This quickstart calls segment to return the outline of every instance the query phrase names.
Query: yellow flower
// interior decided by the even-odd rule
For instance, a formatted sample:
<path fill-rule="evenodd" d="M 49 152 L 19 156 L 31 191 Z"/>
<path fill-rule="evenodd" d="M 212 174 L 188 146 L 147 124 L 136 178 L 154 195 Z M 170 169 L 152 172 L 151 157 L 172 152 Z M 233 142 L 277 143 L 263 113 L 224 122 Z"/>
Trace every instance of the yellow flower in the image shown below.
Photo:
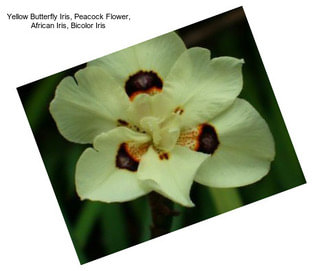
<path fill-rule="evenodd" d="M 237 97 L 241 91 L 243 82 L 241 68 L 244 61 L 230 57 L 221 57 L 210 59 L 210 51 L 198 47 L 187 49 L 176 33 L 170 33 L 90 62 L 87 67 L 75 74 L 75 78 L 67 77 L 58 85 L 55 97 L 50 106 L 50 111 L 56 122 L 59 130 L 64 137 L 72 142 L 93 144 L 93 148 L 87 148 L 80 157 L 76 167 L 76 188 L 80 198 L 108 202 L 119 202 L 131 200 L 150 192 L 155 191 L 172 200 L 185 206 L 194 206 L 189 195 L 193 181 L 213 187 L 234 187 L 246 185 L 257 181 L 267 174 L 275 154 L 273 137 L 265 121 L 249 103 Z"/>

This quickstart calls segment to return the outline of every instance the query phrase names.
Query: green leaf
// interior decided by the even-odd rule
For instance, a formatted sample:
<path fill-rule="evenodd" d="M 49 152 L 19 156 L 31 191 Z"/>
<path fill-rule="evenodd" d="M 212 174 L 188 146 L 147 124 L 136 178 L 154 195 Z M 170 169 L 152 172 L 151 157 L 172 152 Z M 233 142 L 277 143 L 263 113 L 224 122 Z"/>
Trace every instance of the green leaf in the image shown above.
<path fill-rule="evenodd" d="M 84 202 L 84 203 L 77 220 L 73 229 L 72 230 L 72 234 L 74 238 L 75 242 L 77 242 L 79 247 L 82 248 L 86 245 L 88 238 L 90 235 L 93 227 L 98 218 L 103 206 L 102 203 L 98 202 L 92 202 L 86 201 L 88 202 Z"/>
<path fill-rule="evenodd" d="M 237 189 L 233 188 L 210 188 L 211 195 L 215 206 L 216 206 L 216 208 L 219 213 L 223 213 L 234 209 L 239 207 L 243 205 L 242 199 L 241 198 Z"/>
<path fill-rule="evenodd" d="M 128 230 L 127 226 L 132 226 L 127 224 L 126 218 L 123 212 L 122 205 L 120 204 L 104 204 L 103 209 L 101 215 L 102 237 L 102 241 L 105 248 L 108 252 L 110 254 L 126 248 L 130 245 L 129 242 Z"/>

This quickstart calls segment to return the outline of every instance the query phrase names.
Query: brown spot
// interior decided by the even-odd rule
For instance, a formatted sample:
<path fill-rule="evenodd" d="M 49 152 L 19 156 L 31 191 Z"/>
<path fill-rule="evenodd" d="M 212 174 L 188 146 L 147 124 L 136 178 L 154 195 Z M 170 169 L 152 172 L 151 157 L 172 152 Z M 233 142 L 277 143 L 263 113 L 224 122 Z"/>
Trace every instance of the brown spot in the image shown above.
<path fill-rule="evenodd" d="M 161 153 L 159 155 L 160 160 L 165 160 L 163 159 L 168 160 L 169 158 L 169 154 L 165 152 Z"/>
<path fill-rule="evenodd" d="M 125 121 L 121 119 L 118 119 L 118 124 L 121 126 L 128 126 L 129 125 L 128 122 Z"/>
<path fill-rule="evenodd" d="M 203 124 L 199 126 L 198 145 L 196 149 L 196 151 L 197 151 L 209 154 L 213 154 L 214 152 L 218 147 L 219 143 L 220 143 L 216 132 L 214 127 L 208 124 Z"/>
<path fill-rule="evenodd" d="M 214 152 L 217 148 L 220 143 L 216 132 L 214 127 L 208 124 L 202 124 L 194 128 L 182 131 L 177 141 L 177 144 L 183 146 L 190 148 L 192 150 L 202 152 L 209 154 L 213 154 Z"/>
<path fill-rule="evenodd" d="M 175 107 L 177 108 L 173 111 L 176 113 L 180 115 L 182 115 L 184 111 L 185 110 L 180 107 Z"/>
<path fill-rule="evenodd" d="M 139 162 L 134 159 L 129 153 L 127 150 L 127 145 L 126 143 L 122 143 L 119 148 L 116 158 L 116 166 L 121 169 L 126 169 L 130 171 L 137 171 L 139 163 Z"/>
<path fill-rule="evenodd" d="M 151 71 L 140 71 L 128 77 L 128 79 L 125 84 L 125 88 L 126 92 L 130 99 L 131 100 L 133 100 L 138 94 L 145 93 L 152 95 L 162 91 L 163 83 L 160 77 L 155 72 Z"/>

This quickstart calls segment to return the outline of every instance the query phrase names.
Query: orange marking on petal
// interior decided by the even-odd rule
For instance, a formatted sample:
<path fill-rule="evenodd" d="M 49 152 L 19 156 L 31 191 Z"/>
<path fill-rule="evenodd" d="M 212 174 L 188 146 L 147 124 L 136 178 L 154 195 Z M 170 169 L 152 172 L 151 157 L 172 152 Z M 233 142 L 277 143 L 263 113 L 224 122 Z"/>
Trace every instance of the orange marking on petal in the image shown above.
<path fill-rule="evenodd" d="M 184 146 L 196 151 L 198 149 L 199 145 L 198 137 L 201 132 L 201 129 L 199 125 L 198 127 L 186 130 L 181 132 L 177 141 L 177 144 L 183 146 Z"/>
<path fill-rule="evenodd" d="M 140 70 L 137 72 L 129 76 L 125 83 L 125 90 L 130 100 L 132 101 L 138 94 L 145 93 L 152 95 L 162 91 L 163 86 L 163 82 L 161 78 L 156 72 L 152 71 L 153 70 L 147 71 Z"/>
<path fill-rule="evenodd" d="M 218 147 L 220 143 L 219 140 L 217 133 L 215 129 L 212 125 L 205 123 L 200 125 L 195 128 L 183 131 L 180 135 L 176 144 L 190 148 L 192 150 L 209 154 L 213 154 Z"/>
<path fill-rule="evenodd" d="M 152 88 L 145 90 L 140 90 L 132 93 L 130 97 L 128 98 L 132 101 L 134 100 L 137 95 L 145 93 L 146 94 L 152 95 L 162 92 L 162 89 L 156 87 L 152 87 Z"/>
<path fill-rule="evenodd" d="M 125 144 L 125 148 L 127 152 L 132 159 L 137 162 L 140 162 L 141 158 L 147 151 L 150 145 L 149 143 L 142 144 L 140 145 L 136 143 L 132 142 L 130 142 Z"/>

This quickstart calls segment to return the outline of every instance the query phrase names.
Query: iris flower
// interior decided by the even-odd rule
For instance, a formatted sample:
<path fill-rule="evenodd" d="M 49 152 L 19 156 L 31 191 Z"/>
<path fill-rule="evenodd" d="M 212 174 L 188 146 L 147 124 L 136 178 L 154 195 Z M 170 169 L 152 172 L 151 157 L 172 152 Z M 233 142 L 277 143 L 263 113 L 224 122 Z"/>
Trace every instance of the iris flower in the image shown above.
<path fill-rule="evenodd" d="M 74 77 L 66 77 L 58 85 L 55 96 L 50 105 L 50 110 L 60 132 L 67 140 L 77 143 L 94 145 L 84 151 L 77 162 L 75 176 L 76 190 L 80 198 L 106 202 L 122 202 L 131 200 L 154 191 L 175 202 L 188 207 L 195 206 L 190 197 L 190 191 L 193 181 L 212 187 L 235 187 L 247 185 L 257 181 L 267 174 L 275 154 L 273 137 L 265 121 L 247 101 L 237 98 L 243 87 L 242 70 L 243 60 L 230 57 L 219 57 L 211 59 L 209 50 L 198 47 L 187 49 L 177 33 L 169 33 L 164 35 L 87 63 L 87 67 L 77 72 Z"/>

